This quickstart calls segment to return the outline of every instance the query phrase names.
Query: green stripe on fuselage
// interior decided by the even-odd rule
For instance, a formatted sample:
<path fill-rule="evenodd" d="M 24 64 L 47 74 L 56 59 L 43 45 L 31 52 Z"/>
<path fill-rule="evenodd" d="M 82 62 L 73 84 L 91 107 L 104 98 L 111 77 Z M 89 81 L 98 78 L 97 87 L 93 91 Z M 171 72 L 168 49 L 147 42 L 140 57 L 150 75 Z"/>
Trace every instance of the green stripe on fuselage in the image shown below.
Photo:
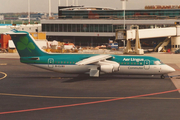
<path fill-rule="evenodd" d="M 37 57 L 21 57 L 21 61 L 22 63 L 31 64 L 49 64 L 49 59 L 54 59 L 53 64 L 69 65 L 73 65 L 78 62 L 82 60 L 90 57 L 100 55 L 98 54 L 48 54 L 44 56 L 37 56 L 38 59 L 31 59 Z M 107 60 L 118 62 L 120 65 L 124 65 L 139 66 L 143 66 L 145 63 L 145 61 L 149 61 L 149 64 L 147 65 L 154 65 L 154 61 L 161 61 L 158 59 L 153 57 L 147 56 L 133 56 L 117 55 L 110 55 L 113 57 Z"/>

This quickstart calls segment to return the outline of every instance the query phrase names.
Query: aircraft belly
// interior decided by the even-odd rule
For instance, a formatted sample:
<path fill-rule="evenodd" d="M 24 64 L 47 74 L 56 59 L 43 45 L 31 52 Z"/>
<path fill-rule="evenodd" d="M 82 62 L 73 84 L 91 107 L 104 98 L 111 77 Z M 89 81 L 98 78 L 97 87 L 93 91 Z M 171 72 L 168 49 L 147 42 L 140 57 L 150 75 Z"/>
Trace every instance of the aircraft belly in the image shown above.
<path fill-rule="evenodd" d="M 54 65 L 50 67 L 46 64 L 31 64 L 34 66 L 45 69 L 58 72 L 65 73 L 75 73 L 73 74 L 80 73 L 85 73 L 90 71 L 90 69 L 97 69 L 97 66 L 95 65 Z M 153 65 L 148 68 L 150 69 L 147 69 L 143 66 L 122 66 L 121 64 L 120 69 L 121 70 L 115 73 L 119 74 L 140 74 L 138 75 L 148 74 L 152 75 L 159 74 L 163 74 L 159 72 L 160 70 L 160 69 L 158 65 Z"/>
<path fill-rule="evenodd" d="M 45 69 L 58 72 L 65 73 L 84 73 L 89 72 L 89 70 L 94 66 L 86 65 L 81 65 L 83 66 L 75 65 L 54 65 L 50 67 L 46 64 L 33 64 L 33 66 L 39 67 Z"/>

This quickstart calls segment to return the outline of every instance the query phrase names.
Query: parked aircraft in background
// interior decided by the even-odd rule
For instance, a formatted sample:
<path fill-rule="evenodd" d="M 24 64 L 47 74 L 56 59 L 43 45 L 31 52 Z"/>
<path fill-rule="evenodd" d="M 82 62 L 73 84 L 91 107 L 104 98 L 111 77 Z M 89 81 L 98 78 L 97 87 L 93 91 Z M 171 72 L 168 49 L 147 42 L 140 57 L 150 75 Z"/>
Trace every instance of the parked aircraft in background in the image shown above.
<path fill-rule="evenodd" d="M 161 79 L 165 77 L 164 74 L 170 73 L 175 71 L 173 68 L 163 63 L 158 59 L 153 57 L 147 56 L 139 56 L 117 55 L 112 55 L 106 54 L 108 55 L 100 54 L 61 54 L 47 53 L 40 49 L 33 38 L 28 32 L 22 31 L 13 30 L 11 31 L 6 34 L 10 34 L 20 56 L 20 61 L 23 63 L 31 65 L 49 70 L 64 73 L 74 73 L 79 74 L 88 73 L 90 77 L 99 77 L 101 73 L 102 74 L 112 74 L 110 73 L 125 74 L 130 75 L 134 74 L 141 75 L 161 75 Z"/>

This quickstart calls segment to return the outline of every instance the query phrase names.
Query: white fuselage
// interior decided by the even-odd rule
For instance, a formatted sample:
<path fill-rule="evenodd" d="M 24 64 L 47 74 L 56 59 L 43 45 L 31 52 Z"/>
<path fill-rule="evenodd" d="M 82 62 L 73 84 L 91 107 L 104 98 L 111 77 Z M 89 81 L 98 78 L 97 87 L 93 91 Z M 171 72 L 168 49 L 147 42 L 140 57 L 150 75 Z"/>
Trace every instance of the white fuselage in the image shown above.
<path fill-rule="evenodd" d="M 175 70 L 169 66 L 165 64 L 161 65 L 151 65 L 145 66 L 147 65 L 142 66 L 138 66 L 124 65 L 126 66 L 121 65 L 119 71 L 114 72 L 114 73 L 121 74 L 137 74 L 142 75 L 140 74 L 145 75 L 143 74 L 150 75 L 157 75 L 166 74 L 172 72 L 176 71 Z M 96 68 L 95 69 L 99 66 L 95 65 L 60 65 L 62 64 L 57 65 L 41 64 L 31 64 L 31 65 L 45 69 L 58 72 L 65 73 L 70 73 L 75 74 L 86 73 L 90 71 L 90 69 Z"/>

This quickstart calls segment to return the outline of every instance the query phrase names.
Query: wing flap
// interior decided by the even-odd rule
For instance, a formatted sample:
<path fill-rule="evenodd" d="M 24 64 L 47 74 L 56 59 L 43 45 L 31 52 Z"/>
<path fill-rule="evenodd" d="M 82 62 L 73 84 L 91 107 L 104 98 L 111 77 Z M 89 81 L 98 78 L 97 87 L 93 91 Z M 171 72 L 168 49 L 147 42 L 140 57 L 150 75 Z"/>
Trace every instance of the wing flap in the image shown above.
<path fill-rule="evenodd" d="M 85 65 L 95 63 L 100 61 L 105 60 L 112 57 L 113 56 L 107 55 L 96 55 L 98 56 L 89 57 L 91 58 L 83 59 L 83 60 L 76 63 L 78 65 Z"/>

